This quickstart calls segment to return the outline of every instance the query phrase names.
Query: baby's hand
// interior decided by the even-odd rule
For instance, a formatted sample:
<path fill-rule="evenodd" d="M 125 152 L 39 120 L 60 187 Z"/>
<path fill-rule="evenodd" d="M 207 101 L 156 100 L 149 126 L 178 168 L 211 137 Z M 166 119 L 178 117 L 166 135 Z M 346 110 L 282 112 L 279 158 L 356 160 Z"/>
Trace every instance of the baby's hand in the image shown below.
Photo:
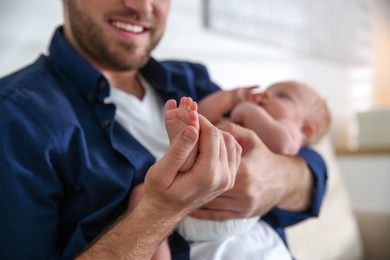
<path fill-rule="evenodd" d="M 248 101 L 252 103 L 259 104 L 261 104 L 262 100 L 267 96 L 267 92 L 259 92 L 257 93 L 253 93 L 248 97 L 246 101 Z"/>
<path fill-rule="evenodd" d="M 248 101 L 253 102 L 250 100 L 254 100 L 254 99 L 253 95 L 258 95 L 253 93 L 255 89 L 257 89 L 260 87 L 258 86 L 251 86 L 247 87 L 242 87 L 235 89 L 234 94 L 235 98 L 236 96 L 236 100 L 235 104 L 237 104 L 244 101 Z"/>

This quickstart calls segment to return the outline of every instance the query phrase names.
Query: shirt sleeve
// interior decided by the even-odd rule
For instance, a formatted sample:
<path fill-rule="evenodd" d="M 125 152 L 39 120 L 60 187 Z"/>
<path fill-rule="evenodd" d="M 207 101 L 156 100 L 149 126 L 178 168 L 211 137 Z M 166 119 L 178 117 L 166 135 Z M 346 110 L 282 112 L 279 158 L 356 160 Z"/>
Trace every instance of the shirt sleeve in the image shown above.
<path fill-rule="evenodd" d="M 183 96 L 188 96 L 192 97 L 195 101 L 199 101 L 204 97 L 214 92 L 221 90 L 219 86 L 212 81 L 206 67 L 203 64 L 180 61 L 165 61 L 160 64 L 164 66 L 165 72 L 164 77 L 166 77 L 167 83 L 166 87 L 163 88 L 163 91 L 168 93 L 161 93 L 165 100 L 168 98 L 174 98 L 178 101 Z M 162 76 L 158 81 L 162 81 Z M 158 82 L 154 84 L 158 86 Z M 165 94 L 169 94 L 166 97 Z M 156 79 L 154 77 L 154 82 Z"/>
<path fill-rule="evenodd" d="M 60 219 L 58 206 L 61 202 L 63 195 L 62 185 L 54 170 L 53 141 L 44 129 L 45 122 L 36 122 L 29 116 L 35 112 L 31 109 L 27 111 L 11 101 L 1 103 L 0 110 L 0 192 L 0 228 L 1 232 L 0 239 L 0 251 L 3 259 L 28 259 L 32 257 L 38 259 L 58 258 L 57 231 Z"/>
<path fill-rule="evenodd" d="M 314 179 L 315 185 L 311 202 L 310 207 L 306 211 L 297 213 L 278 209 L 276 208 L 274 209 L 263 217 L 264 220 L 277 230 L 281 230 L 286 227 L 290 226 L 297 223 L 310 217 L 315 217 L 319 215 L 320 210 L 322 202 L 325 192 L 326 188 L 327 174 L 327 170 L 326 165 L 322 157 L 315 151 L 309 148 L 302 148 L 299 152 L 299 156 L 303 158 L 306 162 L 313 175 Z"/>

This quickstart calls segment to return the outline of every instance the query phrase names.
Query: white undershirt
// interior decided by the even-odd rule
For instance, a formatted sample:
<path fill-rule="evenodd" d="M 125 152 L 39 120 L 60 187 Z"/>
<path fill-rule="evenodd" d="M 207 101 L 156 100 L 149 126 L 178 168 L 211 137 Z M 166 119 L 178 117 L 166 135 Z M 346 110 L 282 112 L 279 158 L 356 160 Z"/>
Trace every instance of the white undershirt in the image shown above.
<path fill-rule="evenodd" d="M 158 160 L 164 155 L 169 146 L 169 141 L 164 122 L 164 111 L 162 101 L 158 94 L 140 74 L 138 76 L 145 91 L 144 97 L 141 101 L 136 97 L 121 90 L 113 87 L 110 88 L 110 96 L 105 99 L 104 103 L 113 103 L 116 107 L 115 119 L 119 123 L 141 143 Z M 248 260 L 252 259 L 271 260 L 290 260 L 292 258 L 288 250 L 279 236 L 266 222 L 260 220 L 250 231 L 243 234 L 216 241 L 196 242 L 190 244 L 191 260 L 200 259 L 220 260 L 235 259 L 243 259 Z"/>
<path fill-rule="evenodd" d="M 140 80 L 145 91 L 145 95 L 141 101 L 137 97 L 119 89 L 112 87 L 110 89 L 110 95 L 105 99 L 105 103 L 113 103 L 116 107 L 115 120 L 121 124 L 136 139 L 158 160 L 164 155 L 169 146 L 169 141 L 165 126 L 164 119 L 165 118 L 162 100 L 161 99 L 156 92 L 142 76 L 138 75 L 139 80 Z"/>

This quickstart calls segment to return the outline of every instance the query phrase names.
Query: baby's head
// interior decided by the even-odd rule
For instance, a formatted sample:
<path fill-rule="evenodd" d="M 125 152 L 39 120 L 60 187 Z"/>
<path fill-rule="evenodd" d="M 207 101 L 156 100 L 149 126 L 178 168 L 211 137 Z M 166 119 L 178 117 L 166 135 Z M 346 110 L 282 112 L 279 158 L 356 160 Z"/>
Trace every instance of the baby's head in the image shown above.
<path fill-rule="evenodd" d="M 330 113 L 326 103 L 316 91 L 308 86 L 302 83 L 294 81 L 284 81 L 272 85 L 265 90 L 265 95 L 261 103 L 264 109 L 272 116 L 279 119 L 284 118 L 292 121 L 297 124 L 305 138 L 304 145 L 313 144 L 319 141 L 326 133 L 329 127 L 331 119 Z"/>

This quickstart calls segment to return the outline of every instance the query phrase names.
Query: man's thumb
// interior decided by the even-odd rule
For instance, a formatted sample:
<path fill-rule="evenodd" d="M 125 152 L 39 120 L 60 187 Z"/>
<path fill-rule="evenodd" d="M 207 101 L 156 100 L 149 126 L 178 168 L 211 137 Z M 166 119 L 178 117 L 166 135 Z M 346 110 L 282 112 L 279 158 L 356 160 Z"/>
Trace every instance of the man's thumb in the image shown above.
<path fill-rule="evenodd" d="M 192 126 L 187 126 L 178 134 L 171 144 L 165 155 L 157 162 L 154 166 L 159 168 L 158 172 L 165 172 L 159 176 L 164 183 L 169 180 L 170 183 L 172 183 L 178 172 L 185 162 L 194 148 L 198 140 L 199 134 L 198 130 Z M 155 178 L 159 178 L 156 175 Z"/>

